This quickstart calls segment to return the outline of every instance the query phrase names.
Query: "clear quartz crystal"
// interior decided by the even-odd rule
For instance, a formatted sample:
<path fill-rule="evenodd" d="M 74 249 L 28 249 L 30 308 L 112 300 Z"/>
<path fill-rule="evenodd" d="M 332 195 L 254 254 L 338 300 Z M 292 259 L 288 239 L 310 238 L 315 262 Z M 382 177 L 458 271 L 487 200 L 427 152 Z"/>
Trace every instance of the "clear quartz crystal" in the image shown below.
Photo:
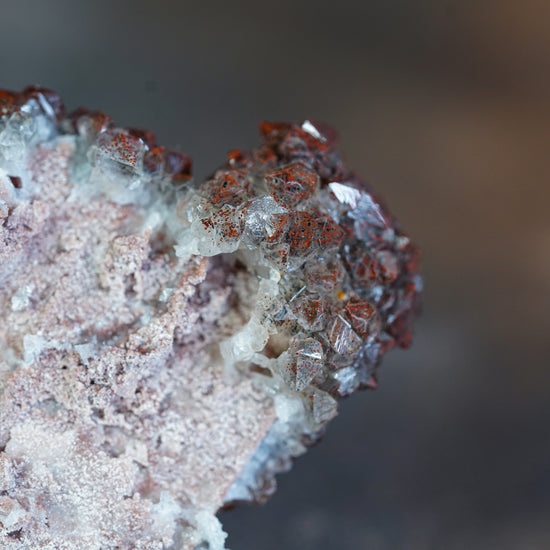
<path fill-rule="evenodd" d="M 353 330 L 350 324 L 339 314 L 329 325 L 326 332 L 327 339 L 330 345 L 335 352 L 341 355 L 350 355 L 356 353 L 360 348 L 362 344 L 362 340 Z"/>
<path fill-rule="evenodd" d="M 307 387 L 312 381 L 323 373 L 323 348 L 319 341 L 312 338 L 305 338 L 303 339 L 298 339 L 291 343 L 291 352 L 295 356 L 296 380 L 295 390 L 300 391 Z"/>
<path fill-rule="evenodd" d="M 16 311 L 20 311 L 29 306 L 30 301 L 29 299 L 32 294 L 33 290 L 33 285 L 27 285 L 18 289 L 18 291 L 12 296 L 11 300 L 11 304 L 12 310 Z"/>
<path fill-rule="evenodd" d="M 28 114 L 21 112 L 16 112 L 6 122 L 0 133 L 0 149 L 3 165 L 9 169 L 19 171 L 18 168 L 22 165 L 27 153 L 27 148 L 30 144 L 35 133 L 36 123 L 34 117 Z"/>
<path fill-rule="evenodd" d="M 334 373 L 334 379 L 338 382 L 339 386 L 339 390 L 338 390 L 341 395 L 348 395 L 354 392 L 358 388 L 360 381 L 358 373 L 356 369 L 351 366 L 342 368 Z"/>
<path fill-rule="evenodd" d="M 145 147 L 142 141 L 129 135 L 121 130 L 113 129 L 101 133 L 98 140 L 95 156 L 95 162 L 101 169 L 109 171 L 113 170 L 134 182 L 139 180 L 143 170 L 143 160 Z"/>
<path fill-rule="evenodd" d="M 323 424 L 329 421 L 335 417 L 337 413 L 338 405 L 335 399 L 326 393 L 318 390 L 314 390 L 311 396 L 311 403 L 313 419 L 317 424 Z"/>
<path fill-rule="evenodd" d="M 273 234 L 274 230 L 271 220 L 276 214 L 284 214 L 286 211 L 282 206 L 278 205 L 271 196 L 263 196 L 251 202 L 247 210 L 247 214 L 245 222 L 244 237 L 244 243 L 250 247 L 256 247 L 265 237 Z"/>

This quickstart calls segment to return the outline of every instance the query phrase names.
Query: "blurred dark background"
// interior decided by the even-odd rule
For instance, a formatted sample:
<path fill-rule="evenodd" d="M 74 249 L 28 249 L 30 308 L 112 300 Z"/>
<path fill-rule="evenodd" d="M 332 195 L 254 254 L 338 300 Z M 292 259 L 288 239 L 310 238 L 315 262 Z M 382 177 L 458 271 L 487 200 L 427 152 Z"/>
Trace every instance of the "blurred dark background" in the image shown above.
<path fill-rule="evenodd" d="M 195 159 L 195 175 L 203 177 L 223 160 L 228 148 L 256 146 L 259 119 L 290 120 L 311 117 L 337 126 L 348 162 L 384 195 L 398 218 L 422 248 L 425 279 L 425 310 L 411 351 L 390 353 L 382 369 L 380 390 L 346 399 L 322 444 L 297 461 L 292 472 L 279 477 L 279 492 L 263 507 L 243 507 L 222 514 L 232 550 L 550 549 L 550 322 L 550 123 L 550 3 L 544 0 L 310 1 L 249 2 L 37 1 L 2 2 L 0 13 L 0 87 L 19 89 L 32 82 L 58 90 L 71 108 L 83 105 L 107 111 L 119 125 L 143 126 L 155 131 L 161 143 L 182 148 Z"/>

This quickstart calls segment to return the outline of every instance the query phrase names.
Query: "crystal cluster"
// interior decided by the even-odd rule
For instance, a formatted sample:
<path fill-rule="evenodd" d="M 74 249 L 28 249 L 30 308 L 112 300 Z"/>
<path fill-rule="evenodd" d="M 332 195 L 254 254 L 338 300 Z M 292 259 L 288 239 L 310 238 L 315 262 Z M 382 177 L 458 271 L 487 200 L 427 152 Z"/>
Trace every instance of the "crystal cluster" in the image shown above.
<path fill-rule="evenodd" d="M 226 165 L 216 171 L 211 179 L 190 188 L 181 200 L 180 211 L 187 228 L 180 235 L 178 253 L 183 256 L 191 253 L 208 256 L 232 252 L 260 279 L 260 289 L 256 298 L 257 307 L 251 320 L 259 337 L 251 346 L 265 357 L 252 357 L 250 346 L 241 346 L 238 334 L 229 346 L 223 347 L 228 361 L 258 360 L 284 381 L 288 388 L 315 403 L 314 395 L 348 395 L 359 387 L 376 387 L 375 369 L 382 355 L 395 345 L 406 347 L 411 343 L 411 323 L 418 308 L 421 282 L 418 272 L 418 251 L 370 189 L 345 166 L 335 146 L 334 131 L 306 120 L 301 125 L 265 123 L 260 126 L 264 144 L 256 151 L 233 150 L 229 153 Z"/>
<path fill-rule="evenodd" d="M 314 443 L 337 411 L 337 399 L 359 388 L 376 388 L 376 369 L 383 354 L 394 346 L 407 347 L 411 341 L 411 323 L 420 306 L 421 282 L 417 250 L 373 191 L 346 167 L 336 147 L 335 131 L 308 120 L 299 124 L 261 123 L 262 145 L 254 151 L 231 150 L 224 165 L 203 183 L 192 181 L 190 157 L 158 145 L 150 131 L 118 128 L 107 114 L 81 109 L 67 115 L 61 98 L 47 89 L 29 87 L 21 93 L 0 91 L 0 379 L 0 546 L 7 549 L 200 548 L 223 549 L 225 536 L 214 514 L 222 505 L 241 500 L 263 500 L 275 490 L 275 476 Z"/>

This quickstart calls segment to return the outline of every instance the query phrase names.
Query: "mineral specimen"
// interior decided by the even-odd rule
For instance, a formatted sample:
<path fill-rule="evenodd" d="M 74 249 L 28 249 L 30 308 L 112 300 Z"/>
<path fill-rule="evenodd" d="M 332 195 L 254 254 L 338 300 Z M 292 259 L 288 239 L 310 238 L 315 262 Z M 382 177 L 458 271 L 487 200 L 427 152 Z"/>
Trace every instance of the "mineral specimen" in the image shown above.
<path fill-rule="evenodd" d="M 221 506 L 240 500 L 265 500 L 274 490 L 274 477 L 316 440 L 337 411 L 337 399 L 359 388 L 376 388 L 376 369 L 383 354 L 395 345 L 406 347 L 411 343 L 411 323 L 419 307 L 421 286 L 417 250 L 370 188 L 343 165 L 332 129 L 308 120 L 300 124 L 262 123 L 263 145 L 255 151 L 231 150 L 225 164 L 203 183 L 192 181 L 190 157 L 158 146 L 150 131 L 118 128 L 106 114 L 80 109 L 66 116 L 62 99 L 50 91 L 32 86 L 21 93 L 0 92 L 0 507 L 0 546 L 7 549 L 223 549 L 225 536 L 215 515 Z"/>

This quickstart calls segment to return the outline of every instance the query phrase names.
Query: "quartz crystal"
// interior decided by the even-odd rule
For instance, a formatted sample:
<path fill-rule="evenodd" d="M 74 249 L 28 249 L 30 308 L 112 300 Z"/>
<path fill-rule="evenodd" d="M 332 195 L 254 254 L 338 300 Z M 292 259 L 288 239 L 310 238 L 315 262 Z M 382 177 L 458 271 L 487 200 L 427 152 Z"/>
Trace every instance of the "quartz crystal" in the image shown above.
<path fill-rule="evenodd" d="M 265 122 L 260 125 L 262 143 L 257 150 L 232 150 L 225 163 L 204 182 L 193 182 L 189 156 L 158 145 L 152 132 L 120 128 L 106 114 L 81 108 L 67 115 L 59 95 L 43 88 L 30 87 L 19 93 L 0 91 L 0 495 L 0 547 L 8 549 L 224 549 L 225 535 L 215 513 L 223 506 L 242 500 L 262 501 L 275 490 L 275 476 L 318 439 L 337 412 L 338 398 L 361 388 L 376 388 L 376 370 L 384 353 L 395 346 L 410 346 L 412 322 L 420 307 L 421 279 L 418 273 L 418 251 L 379 198 L 344 163 L 336 147 L 336 132 L 309 119 L 298 124 Z"/>

